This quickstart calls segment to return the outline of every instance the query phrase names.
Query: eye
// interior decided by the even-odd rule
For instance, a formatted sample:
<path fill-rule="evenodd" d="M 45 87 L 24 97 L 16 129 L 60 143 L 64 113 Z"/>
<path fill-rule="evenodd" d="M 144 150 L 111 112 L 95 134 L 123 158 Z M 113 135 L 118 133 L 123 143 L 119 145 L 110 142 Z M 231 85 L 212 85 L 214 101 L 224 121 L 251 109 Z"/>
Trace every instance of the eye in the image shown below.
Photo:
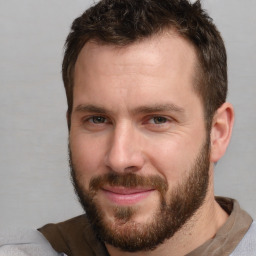
<path fill-rule="evenodd" d="M 97 124 L 106 123 L 107 119 L 105 117 L 99 116 L 93 116 L 89 118 L 88 121 L 92 123 Z"/>
<path fill-rule="evenodd" d="M 157 116 L 153 117 L 150 121 L 150 123 L 159 124 L 163 124 L 167 122 L 168 121 L 167 118 L 160 116 Z"/>
<path fill-rule="evenodd" d="M 110 119 L 107 117 L 99 115 L 95 114 L 97 115 L 90 115 L 82 118 L 81 121 L 81 128 L 85 131 L 93 132 L 102 131 L 106 129 L 108 129 L 109 125 L 111 125 L 111 119 Z"/>

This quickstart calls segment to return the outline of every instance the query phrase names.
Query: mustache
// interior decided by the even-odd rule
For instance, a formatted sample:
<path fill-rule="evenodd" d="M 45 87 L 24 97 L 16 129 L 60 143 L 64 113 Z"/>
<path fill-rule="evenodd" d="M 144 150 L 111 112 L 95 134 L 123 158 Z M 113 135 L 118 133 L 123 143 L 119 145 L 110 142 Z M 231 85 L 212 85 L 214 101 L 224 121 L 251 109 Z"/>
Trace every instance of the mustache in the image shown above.
<path fill-rule="evenodd" d="M 159 191 L 161 195 L 163 195 L 167 192 L 168 188 L 168 184 L 166 180 L 159 176 L 158 175 L 142 176 L 132 173 L 121 174 L 115 173 L 105 173 L 107 174 L 97 176 L 92 178 L 90 181 L 89 186 L 89 190 L 92 191 L 96 191 L 98 190 L 105 185 L 116 186 L 121 186 L 127 188 L 145 187 L 149 187 L 151 188 Z"/>

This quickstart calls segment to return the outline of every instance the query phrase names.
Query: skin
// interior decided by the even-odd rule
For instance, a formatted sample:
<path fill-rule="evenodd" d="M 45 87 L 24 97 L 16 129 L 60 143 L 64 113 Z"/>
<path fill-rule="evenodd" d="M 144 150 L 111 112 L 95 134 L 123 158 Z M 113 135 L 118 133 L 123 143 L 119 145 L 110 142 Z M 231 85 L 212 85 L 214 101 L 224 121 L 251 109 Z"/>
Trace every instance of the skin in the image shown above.
<path fill-rule="evenodd" d="M 194 48 L 185 40 L 174 33 L 168 33 L 151 38 L 122 48 L 90 42 L 85 45 L 79 55 L 75 66 L 74 83 L 73 110 L 71 116 L 70 141 L 70 148 L 72 152 L 72 158 L 79 179 L 84 188 L 88 190 L 90 179 L 96 175 L 102 175 L 109 172 L 115 172 L 119 173 L 132 172 L 142 176 L 157 175 L 168 181 L 168 193 L 187 176 L 207 136 L 204 119 L 204 112 L 201 100 L 194 90 L 193 85 L 197 58 Z M 153 251 L 147 252 L 136 252 L 135 255 L 184 255 L 196 248 L 215 235 L 216 231 L 223 225 L 227 218 L 227 214 L 221 209 L 214 199 L 213 176 L 213 165 L 223 156 L 230 139 L 234 115 L 232 106 L 228 103 L 224 103 L 217 111 L 213 120 L 211 134 L 211 146 L 209 175 L 210 179 L 208 192 L 204 204 L 199 208 L 194 216 L 171 239 L 167 240 Z M 114 222 L 113 209 L 115 205 L 131 205 L 136 207 L 136 213 L 132 218 L 137 223 L 150 223 L 153 214 L 159 206 L 159 192 L 152 190 L 139 200 L 128 202 L 128 196 L 118 197 L 113 190 L 111 196 L 100 189 L 97 195 L 97 199 L 105 213 L 106 221 Z M 111 256 L 135 254 L 122 251 L 112 246 L 105 244 Z"/>

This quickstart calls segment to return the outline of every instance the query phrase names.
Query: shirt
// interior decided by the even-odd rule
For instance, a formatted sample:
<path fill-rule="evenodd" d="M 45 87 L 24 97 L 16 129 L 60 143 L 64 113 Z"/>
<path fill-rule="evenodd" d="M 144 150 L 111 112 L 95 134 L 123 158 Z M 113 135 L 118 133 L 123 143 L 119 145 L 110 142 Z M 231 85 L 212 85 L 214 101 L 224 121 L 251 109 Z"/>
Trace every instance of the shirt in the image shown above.
<path fill-rule="evenodd" d="M 48 240 L 57 252 L 63 252 L 69 256 L 107 256 L 109 255 L 104 245 L 96 236 L 86 216 L 87 215 L 82 215 L 63 222 L 55 224 L 48 224 L 39 229 Z M 229 215 L 228 219 L 224 224 L 217 232 L 215 236 L 185 256 L 197 256 L 201 255 L 220 256 L 228 256 L 233 252 L 248 230 L 252 222 L 252 218 L 243 210 L 240 207 L 237 201 L 232 199 L 220 197 L 216 197 L 216 199 L 219 204 Z"/>

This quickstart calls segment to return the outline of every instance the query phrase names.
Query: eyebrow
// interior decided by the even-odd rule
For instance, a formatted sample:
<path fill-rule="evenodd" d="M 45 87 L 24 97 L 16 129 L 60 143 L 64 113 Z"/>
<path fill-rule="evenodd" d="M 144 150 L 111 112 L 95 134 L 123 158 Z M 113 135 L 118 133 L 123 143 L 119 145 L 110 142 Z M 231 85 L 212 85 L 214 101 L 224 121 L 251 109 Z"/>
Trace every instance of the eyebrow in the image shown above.
<path fill-rule="evenodd" d="M 158 104 L 150 105 L 140 106 L 136 108 L 131 111 L 134 114 L 147 114 L 157 112 L 173 112 L 182 113 L 185 111 L 184 108 L 181 107 L 176 105 L 177 104 L 173 104 L 167 103 L 169 104 Z M 76 112 L 99 113 L 97 114 L 110 114 L 113 112 L 109 110 L 101 106 L 100 106 L 89 104 L 88 105 L 80 104 L 73 110 Z"/>
<path fill-rule="evenodd" d="M 136 113 L 145 113 L 162 112 L 176 112 L 181 113 L 185 111 L 184 108 L 180 107 L 175 104 L 154 104 L 156 105 L 148 106 L 141 106 L 132 111 Z"/>
<path fill-rule="evenodd" d="M 80 104 L 82 105 L 78 105 L 74 110 L 76 112 L 85 112 L 94 113 L 105 114 L 110 112 L 112 112 L 107 110 L 103 107 L 89 104 L 89 105 Z"/>

